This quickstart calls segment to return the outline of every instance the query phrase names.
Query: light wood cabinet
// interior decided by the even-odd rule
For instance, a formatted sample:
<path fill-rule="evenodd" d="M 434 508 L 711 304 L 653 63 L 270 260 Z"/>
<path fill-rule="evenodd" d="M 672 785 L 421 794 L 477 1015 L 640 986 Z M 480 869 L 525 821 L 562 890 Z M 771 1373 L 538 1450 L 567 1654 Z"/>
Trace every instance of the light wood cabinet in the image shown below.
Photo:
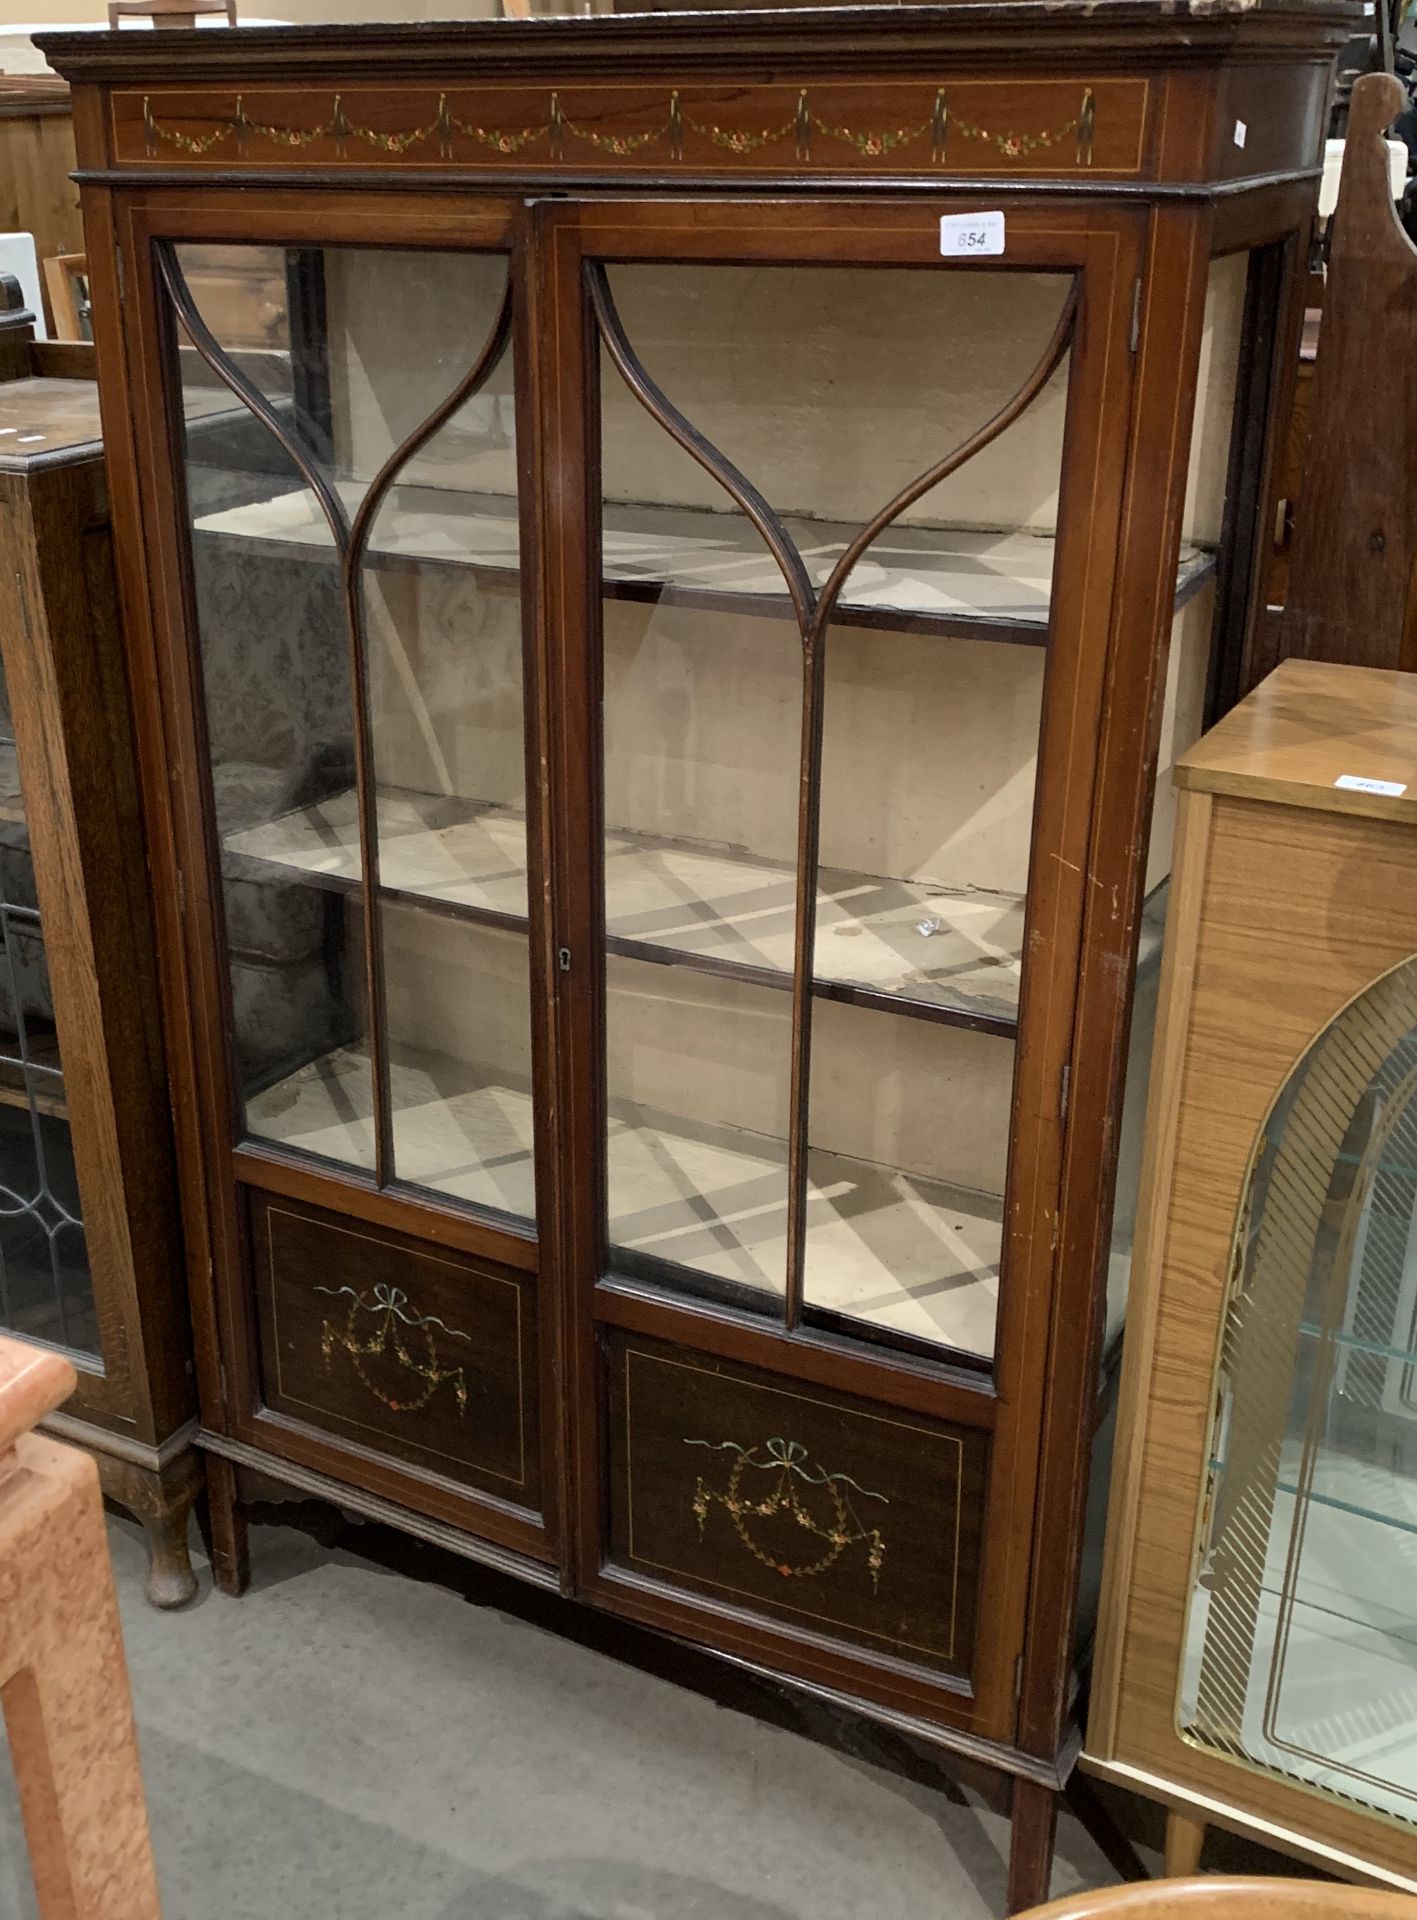
<path fill-rule="evenodd" d="M 1169 1803 L 1171 1869 L 1193 1870 L 1209 1821 L 1247 1832 L 1339 1873 L 1417 1888 L 1417 1776 L 1409 1572 L 1413 1507 L 1414 1156 L 1409 1150 L 1417 991 L 1417 682 L 1396 671 L 1287 662 L 1179 761 L 1179 826 L 1121 1407 L 1088 1765 Z"/>

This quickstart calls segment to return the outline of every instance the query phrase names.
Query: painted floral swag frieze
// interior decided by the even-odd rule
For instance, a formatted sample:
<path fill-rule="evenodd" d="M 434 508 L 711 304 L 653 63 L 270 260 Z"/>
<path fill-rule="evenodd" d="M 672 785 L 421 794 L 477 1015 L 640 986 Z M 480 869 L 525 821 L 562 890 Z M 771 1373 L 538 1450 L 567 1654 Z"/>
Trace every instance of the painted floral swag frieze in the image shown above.
<path fill-rule="evenodd" d="M 938 86 L 928 115 L 894 126 L 852 125 L 819 113 L 809 88 L 799 90 L 794 109 L 782 120 L 758 127 L 727 126 L 698 116 L 675 88 L 654 123 L 625 132 L 588 124 L 566 112 L 560 91 L 550 91 L 544 114 L 518 126 L 486 126 L 460 117 L 442 92 L 428 120 L 399 130 L 367 125 L 347 110 L 344 94 L 335 94 L 328 114 L 303 124 L 277 123 L 247 112 L 244 96 L 238 94 L 234 113 L 197 132 L 174 122 L 155 106 L 151 94 L 143 95 L 143 127 L 149 158 L 167 148 L 197 159 L 221 153 L 239 157 L 253 139 L 296 151 L 334 142 L 339 158 L 360 147 L 399 157 L 426 149 L 431 157 L 455 159 L 461 141 L 506 158 L 528 155 L 558 162 L 571 158 L 578 148 L 623 160 L 646 154 L 681 161 L 690 135 L 736 157 L 785 153 L 790 144 L 795 161 L 804 165 L 826 158 L 821 149 L 850 149 L 865 160 L 900 155 L 944 165 L 956 141 L 986 145 L 1006 160 L 1024 160 L 1072 141 L 1077 166 L 1091 166 L 1097 115 L 1095 91 L 1083 88 L 1075 111 L 1058 125 L 1033 130 L 983 125 L 952 112 L 948 87 Z"/>

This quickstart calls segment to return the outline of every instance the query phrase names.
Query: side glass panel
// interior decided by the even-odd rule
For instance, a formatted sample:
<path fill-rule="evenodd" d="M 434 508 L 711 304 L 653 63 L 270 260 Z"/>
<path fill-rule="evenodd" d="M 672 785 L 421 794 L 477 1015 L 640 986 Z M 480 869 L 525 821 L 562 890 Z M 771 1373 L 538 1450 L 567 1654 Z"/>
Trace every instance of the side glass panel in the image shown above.
<path fill-rule="evenodd" d="M 8 694 L 0 672 L 0 1330 L 99 1358 L 100 1333 L 83 1227 L 48 968 Z"/>
<path fill-rule="evenodd" d="M 524 1220 L 534 1215 L 519 529 L 508 262 L 506 255 L 178 246 L 167 268 L 180 334 L 197 615 L 245 1134 Z"/>
<path fill-rule="evenodd" d="M 1182 533 L 1185 548 L 1198 556 L 1193 569 L 1182 568 L 1171 634 L 1155 792 L 1145 874 L 1145 892 L 1118 1144 L 1118 1160 L 1106 1300 L 1105 1344 L 1119 1338 L 1125 1318 L 1141 1172 L 1144 1125 L 1155 1031 L 1176 811 L 1172 767 L 1207 725 L 1207 702 L 1218 641 L 1217 622 L 1226 610 L 1218 602 L 1216 560 L 1236 503 L 1227 499 L 1240 378 L 1251 255 L 1243 253 L 1216 258 L 1210 269 Z"/>
<path fill-rule="evenodd" d="M 1041 717 L 1074 297 L 1072 275 L 876 269 L 612 266 L 593 287 L 602 344 L 604 755 L 609 1237 L 612 1270 L 865 1337 L 989 1358 L 993 1344 L 1036 757 Z"/>
<path fill-rule="evenodd" d="M 1417 969 L 1409 961 L 1373 984 L 1337 1017 L 1297 1064 L 1254 1144 L 1250 1176 L 1236 1225 L 1218 1362 L 1208 1475 L 1186 1635 L 1177 1720 L 1185 1737 L 1272 1773 L 1407 1821 L 1417 1820 L 1417 1666 L 1412 1627 L 1411 1570 L 1417 1526 Z"/>

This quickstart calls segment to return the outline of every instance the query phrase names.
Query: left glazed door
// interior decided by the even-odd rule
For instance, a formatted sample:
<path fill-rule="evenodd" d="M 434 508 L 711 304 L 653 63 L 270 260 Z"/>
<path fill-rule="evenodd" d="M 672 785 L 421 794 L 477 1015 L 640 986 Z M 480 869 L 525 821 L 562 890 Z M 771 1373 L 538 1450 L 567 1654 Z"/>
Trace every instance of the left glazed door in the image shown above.
<path fill-rule="evenodd" d="M 241 239 L 181 228 L 150 237 L 145 282 L 167 407 L 168 538 L 185 587 L 170 638 L 184 659 L 167 697 L 173 737 L 197 742 L 181 830 L 184 873 L 201 898 L 184 935 L 198 1016 L 209 1193 L 218 1190 L 224 1340 L 241 1383 L 225 1409 L 238 1432 L 321 1469 L 368 1480 L 371 1456 L 393 1497 L 540 1551 L 536 1239 L 542 1138 L 533 1009 L 542 974 L 536 896 L 541 807 L 527 745 L 536 684 L 525 581 L 516 244 L 496 211 L 456 244 L 343 242 L 270 227 Z"/>

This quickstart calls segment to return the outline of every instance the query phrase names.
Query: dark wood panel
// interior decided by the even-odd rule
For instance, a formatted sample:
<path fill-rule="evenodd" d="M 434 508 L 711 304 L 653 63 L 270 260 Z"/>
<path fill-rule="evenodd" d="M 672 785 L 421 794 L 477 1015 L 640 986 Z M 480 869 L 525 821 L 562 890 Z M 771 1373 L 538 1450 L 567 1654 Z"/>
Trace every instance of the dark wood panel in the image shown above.
<path fill-rule="evenodd" d="M 618 1276 L 603 1279 L 594 1292 L 594 1310 L 600 1320 L 628 1331 L 691 1346 L 697 1351 L 769 1370 L 788 1369 L 799 1382 L 886 1400 L 897 1408 L 992 1430 L 1000 1412 L 990 1373 L 951 1364 L 939 1350 L 926 1357 L 867 1346 L 856 1336 L 840 1337 L 805 1327 L 789 1332 L 769 1318 L 726 1310 L 723 1304 L 658 1290 L 651 1284 Z"/>
<path fill-rule="evenodd" d="M 1273 67 L 1235 67 L 1223 73 L 1215 102 L 1210 177 L 1223 180 L 1319 166 L 1331 81 L 1328 63 L 1315 62 L 1277 73 Z"/>
<path fill-rule="evenodd" d="M 616 1564 L 683 1583 L 724 1600 L 953 1674 L 969 1673 L 973 1650 L 988 1441 L 976 1430 L 952 1427 L 656 1342 L 610 1335 L 605 1353 L 610 1409 L 610 1558 Z"/>
<path fill-rule="evenodd" d="M 481 1219 L 456 1203 L 442 1203 L 426 1190 L 379 1189 L 356 1169 L 299 1161 L 275 1148 L 248 1142 L 234 1150 L 232 1163 L 237 1180 L 298 1201 L 334 1209 L 342 1215 L 487 1260 L 499 1267 L 511 1267 L 532 1275 L 538 1270 L 538 1244 L 532 1233 L 519 1234 Z"/>
<path fill-rule="evenodd" d="M 268 1415 L 255 1424 L 260 1445 L 202 1429 L 194 1442 L 207 1456 L 209 1481 L 226 1479 L 215 1505 L 232 1507 L 244 1532 L 244 1505 L 273 1497 L 310 1497 L 326 1500 L 345 1511 L 397 1529 L 460 1557 L 492 1567 L 546 1589 L 555 1590 L 558 1579 L 540 1531 L 526 1516 L 480 1501 L 471 1522 L 464 1507 L 445 1514 L 431 1498 L 424 1509 L 410 1508 L 376 1483 L 355 1484 L 337 1470 L 333 1473 L 296 1440 L 294 1429 Z M 217 1578 L 223 1591 L 243 1591 L 250 1570 L 232 1567 L 229 1585 Z M 213 1470 L 222 1467 L 239 1469 L 240 1486 Z"/>
<path fill-rule="evenodd" d="M 866 6 L 686 14 L 681 10 L 615 17 L 431 22 L 341 28 L 336 78 L 343 84 L 394 74 L 437 86 L 545 75 L 620 79 L 675 70 L 707 82 L 793 70 L 823 76 L 935 74 L 945 62 L 964 75 L 1001 73 L 1005 48 L 1016 73 L 1030 63 L 1059 72 L 1092 66 L 1108 71 L 1215 65 L 1228 58 L 1279 61 L 1282 51 L 1309 57 L 1338 47 L 1363 18 L 1357 5 L 1276 0 L 1260 8 L 1241 0 L 1181 11 L 1160 9 L 1150 0 L 1012 0 L 1006 5 L 970 3 L 922 7 Z M 322 28 L 291 28 L 219 35 L 213 48 L 179 37 L 135 46 L 98 33 L 42 35 L 39 46 L 66 78 L 142 87 L 221 75 L 227 81 L 289 88 L 312 73 L 325 83 L 332 77 L 331 38 Z"/>
<path fill-rule="evenodd" d="M 445 1250 L 435 1252 L 410 1240 L 288 1200 L 255 1193 L 249 1195 L 263 1400 L 268 1407 L 409 1463 L 461 1479 L 522 1505 L 536 1507 L 540 1500 L 535 1298 L 526 1276 Z"/>

